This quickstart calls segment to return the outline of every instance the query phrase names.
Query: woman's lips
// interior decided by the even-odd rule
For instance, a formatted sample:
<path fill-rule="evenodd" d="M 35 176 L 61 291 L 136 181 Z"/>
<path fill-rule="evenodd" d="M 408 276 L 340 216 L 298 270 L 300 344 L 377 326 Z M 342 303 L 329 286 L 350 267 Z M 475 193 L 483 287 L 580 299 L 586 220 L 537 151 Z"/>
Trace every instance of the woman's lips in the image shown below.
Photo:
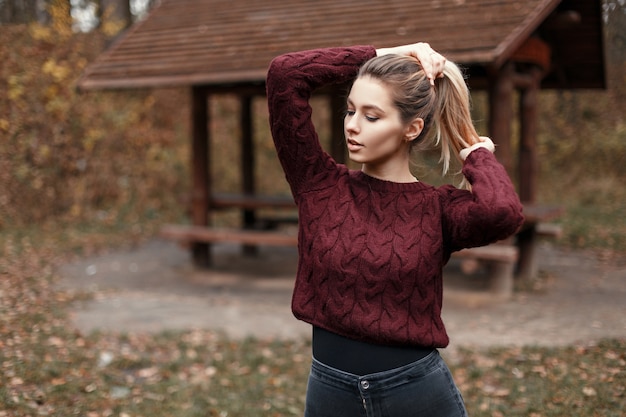
<path fill-rule="evenodd" d="M 347 146 L 350 151 L 357 151 L 365 146 L 362 145 L 362 144 L 352 139 L 348 138 L 347 141 Z"/>

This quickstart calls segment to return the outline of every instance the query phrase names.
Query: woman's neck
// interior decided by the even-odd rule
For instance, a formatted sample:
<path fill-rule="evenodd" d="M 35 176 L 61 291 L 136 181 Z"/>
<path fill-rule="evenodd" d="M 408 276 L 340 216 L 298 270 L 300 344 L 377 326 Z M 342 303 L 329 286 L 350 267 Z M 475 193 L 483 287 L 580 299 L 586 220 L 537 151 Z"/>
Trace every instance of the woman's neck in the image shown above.
<path fill-rule="evenodd" d="M 399 168 L 389 167 L 373 167 L 367 164 L 363 164 L 361 169 L 364 174 L 377 179 L 399 183 L 405 183 L 418 182 L 418 181 L 409 170 L 408 166 Z"/>

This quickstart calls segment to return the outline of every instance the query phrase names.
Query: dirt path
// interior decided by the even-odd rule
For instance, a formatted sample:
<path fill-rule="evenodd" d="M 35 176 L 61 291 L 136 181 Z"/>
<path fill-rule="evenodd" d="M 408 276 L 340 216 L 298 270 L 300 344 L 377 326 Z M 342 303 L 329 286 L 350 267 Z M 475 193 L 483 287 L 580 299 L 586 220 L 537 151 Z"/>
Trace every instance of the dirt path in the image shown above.
<path fill-rule="evenodd" d="M 207 329 L 223 331 L 234 339 L 247 336 L 288 338 L 309 336 L 309 326 L 296 320 L 290 313 L 290 297 L 296 265 L 296 254 L 293 248 L 263 249 L 257 258 L 242 257 L 237 247 L 225 245 L 214 248 L 215 267 L 200 272 L 192 267 L 187 251 L 170 242 L 154 241 L 134 250 L 111 253 L 64 266 L 59 271 L 61 278 L 59 285 L 67 289 L 95 291 L 95 299 L 83 305 L 77 305 L 72 313 L 73 322 L 82 333 L 99 330 L 155 332 L 168 329 Z M 545 280 L 541 291 L 516 295 L 513 300 L 504 303 L 486 302 L 482 293 L 475 290 L 478 283 L 460 275 L 454 264 L 447 269 L 444 302 L 444 318 L 453 346 L 544 345 L 560 345 L 591 341 L 607 337 L 626 337 L 626 262 L 602 261 L 588 252 L 568 252 L 546 245 L 540 249 L 540 271 Z"/>

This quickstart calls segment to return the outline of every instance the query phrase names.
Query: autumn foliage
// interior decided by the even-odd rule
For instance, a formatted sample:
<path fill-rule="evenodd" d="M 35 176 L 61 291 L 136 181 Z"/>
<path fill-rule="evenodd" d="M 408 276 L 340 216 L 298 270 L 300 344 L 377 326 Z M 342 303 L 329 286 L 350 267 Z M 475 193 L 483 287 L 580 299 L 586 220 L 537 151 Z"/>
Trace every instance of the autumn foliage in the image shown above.
<path fill-rule="evenodd" d="M 105 46 L 106 41 L 100 33 L 74 34 L 62 27 L 33 25 L 5 26 L 0 32 L 1 89 L 0 110 L 0 183 L 3 189 L 0 195 L 0 228 L 19 227 L 51 221 L 116 223 L 133 224 L 140 217 L 160 216 L 179 205 L 186 174 L 188 156 L 186 152 L 186 96 L 179 90 L 157 91 L 95 92 L 79 93 L 74 84 L 85 67 Z"/>

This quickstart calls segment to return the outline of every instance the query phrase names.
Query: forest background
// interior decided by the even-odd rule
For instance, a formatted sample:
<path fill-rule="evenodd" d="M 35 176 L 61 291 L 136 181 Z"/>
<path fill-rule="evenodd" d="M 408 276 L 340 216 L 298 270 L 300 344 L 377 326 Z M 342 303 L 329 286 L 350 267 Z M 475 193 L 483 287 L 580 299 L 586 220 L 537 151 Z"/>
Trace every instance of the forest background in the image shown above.
<path fill-rule="evenodd" d="M 140 17 L 149 3 L 133 15 L 129 6 L 124 13 L 103 18 L 100 12 L 100 24 L 85 32 L 78 30 L 67 0 L 52 1 L 43 24 L 32 21 L 36 17 L 14 17 L 32 22 L 19 25 L 11 24 L 0 26 L 1 91 L 0 102 L 0 162 L 3 168 L 0 172 L 0 234 L 12 230 L 64 228 L 69 225 L 86 229 L 125 230 L 142 236 L 153 232 L 165 221 L 180 221 L 185 217 L 186 197 L 189 186 L 189 97 L 186 88 L 79 93 L 74 84 L 88 63 L 92 61 L 130 21 L 130 16 Z M 613 1 L 605 9 L 608 90 L 591 91 L 544 91 L 541 95 L 539 141 L 539 200 L 543 203 L 556 203 L 566 206 L 568 212 L 561 220 L 564 226 L 564 244 L 579 247 L 597 247 L 626 250 L 625 189 L 622 185 L 626 177 L 626 129 L 624 119 L 626 82 L 625 59 L 626 43 L 624 5 Z M 238 109 L 233 97 L 219 96 L 211 103 L 215 148 L 213 164 L 217 190 L 239 189 L 237 143 L 238 125 L 229 115 Z M 261 192 L 288 193 L 274 155 L 267 127 L 265 103 L 262 99 L 257 102 L 257 133 Z M 484 92 L 473 92 L 475 117 L 480 127 L 485 118 Z"/>
<path fill-rule="evenodd" d="M 3 168 L 0 172 L 0 234 L 12 230 L 74 228 L 129 231 L 141 236 L 152 233 L 165 221 L 183 221 L 190 179 L 189 92 L 183 88 L 148 90 L 78 92 L 74 84 L 83 70 L 134 17 L 139 18 L 149 3 L 134 15 L 126 1 L 126 12 L 104 18 L 105 12 L 91 14 L 100 17 L 100 23 L 85 32 L 78 30 L 67 0 L 50 0 L 44 24 L 31 21 L 37 17 L 14 17 L 31 23 L 0 26 L 1 91 L 0 102 L 0 162 Z M 539 202 L 563 204 L 568 210 L 561 220 L 564 226 L 564 244 L 579 247 L 595 247 L 626 251 L 626 213 L 624 181 L 626 177 L 626 127 L 624 119 L 626 96 L 626 44 L 624 4 L 609 1 L 605 10 L 606 28 L 605 34 L 608 89 L 592 91 L 545 91 L 541 93 L 539 143 Z M 234 98 L 226 95 L 212 98 L 211 106 L 215 148 L 213 165 L 216 190 L 239 189 L 238 125 L 233 115 L 238 105 Z M 259 152 L 259 188 L 261 192 L 288 193 L 268 132 L 265 102 L 261 97 L 256 104 L 257 122 L 255 138 Z M 484 92 L 473 92 L 475 119 L 483 133 L 486 107 Z"/>
<path fill-rule="evenodd" d="M 225 340 L 209 332 L 156 335 L 79 335 L 67 325 L 67 305 L 93 295 L 62 292 L 55 288 L 55 267 L 74 258 L 89 256 L 110 248 L 128 247 L 152 239 L 163 223 L 187 221 L 187 203 L 190 186 L 189 92 L 182 88 L 80 92 L 74 86 L 83 71 L 133 19 L 139 19 L 151 2 L 133 2 L 135 10 L 122 0 L 101 0 L 126 5 L 120 16 L 87 0 L 0 0 L 0 305 L 0 416 L 54 415 L 115 416 L 146 415 L 219 416 L 299 415 L 304 387 L 298 381 L 306 381 L 305 342 L 286 343 Z M 567 211 L 560 221 L 565 232 L 558 245 L 599 252 L 604 259 L 624 259 L 626 248 L 626 130 L 626 7 L 623 0 L 605 1 L 607 90 L 583 91 L 545 91 L 541 93 L 539 141 L 540 165 L 539 202 L 564 205 Z M 619 415 L 626 393 L 624 341 L 606 341 L 595 347 L 572 347 L 560 350 L 507 350 L 483 355 L 470 351 L 454 370 L 456 379 L 466 388 L 468 406 L 479 416 Z M 227 95 L 210 98 L 214 149 L 212 164 L 216 189 L 226 191 L 240 188 L 236 98 Z M 288 193 L 269 135 L 265 99 L 255 101 L 255 139 L 259 162 L 258 189 L 268 193 Z M 482 91 L 473 92 L 476 121 L 484 133 L 485 99 Z M 237 216 L 226 216 L 217 222 L 238 222 Z M 486 380 L 486 371 L 497 380 Z"/>

